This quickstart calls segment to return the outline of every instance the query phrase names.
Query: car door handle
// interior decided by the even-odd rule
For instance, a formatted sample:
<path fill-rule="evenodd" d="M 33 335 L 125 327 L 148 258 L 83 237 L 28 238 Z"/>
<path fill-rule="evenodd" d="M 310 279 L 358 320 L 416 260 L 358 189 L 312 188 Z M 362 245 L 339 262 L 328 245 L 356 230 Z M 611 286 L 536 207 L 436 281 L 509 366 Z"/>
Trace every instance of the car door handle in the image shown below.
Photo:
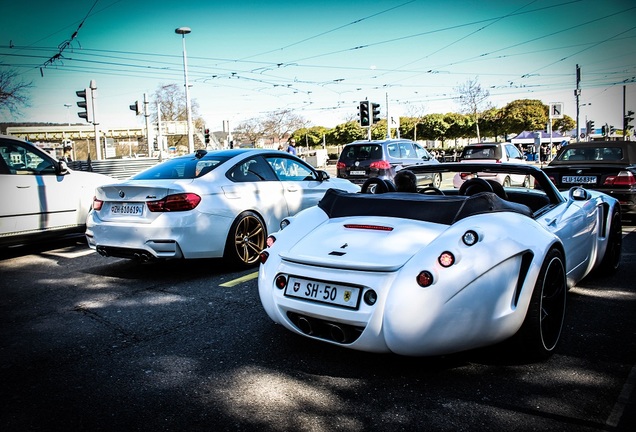
<path fill-rule="evenodd" d="M 298 187 L 294 185 L 289 185 L 285 187 L 288 192 L 296 192 L 298 191 Z"/>
<path fill-rule="evenodd" d="M 29 185 L 17 185 L 16 187 L 20 189 L 26 189 L 32 187 Z"/>

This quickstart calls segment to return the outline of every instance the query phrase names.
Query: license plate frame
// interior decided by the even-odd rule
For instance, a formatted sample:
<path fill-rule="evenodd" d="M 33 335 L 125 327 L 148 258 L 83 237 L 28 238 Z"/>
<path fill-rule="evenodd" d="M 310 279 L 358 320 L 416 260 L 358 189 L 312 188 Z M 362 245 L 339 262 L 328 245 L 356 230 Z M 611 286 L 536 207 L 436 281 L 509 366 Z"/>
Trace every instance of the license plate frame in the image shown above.
<path fill-rule="evenodd" d="M 285 297 L 291 297 L 313 302 L 357 310 L 361 299 L 362 287 L 353 286 L 345 284 L 335 283 L 295 276 L 289 276 L 284 292 Z"/>
<path fill-rule="evenodd" d="M 115 216 L 132 216 L 139 217 L 143 216 L 144 209 L 145 205 L 142 203 L 112 203 L 110 206 L 110 215 Z"/>
<path fill-rule="evenodd" d="M 569 175 L 571 176 L 562 176 L 562 183 L 565 184 L 596 184 L 597 182 L 597 177 L 595 176 L 583 176 L 579 175 L 575 176 Z"/>

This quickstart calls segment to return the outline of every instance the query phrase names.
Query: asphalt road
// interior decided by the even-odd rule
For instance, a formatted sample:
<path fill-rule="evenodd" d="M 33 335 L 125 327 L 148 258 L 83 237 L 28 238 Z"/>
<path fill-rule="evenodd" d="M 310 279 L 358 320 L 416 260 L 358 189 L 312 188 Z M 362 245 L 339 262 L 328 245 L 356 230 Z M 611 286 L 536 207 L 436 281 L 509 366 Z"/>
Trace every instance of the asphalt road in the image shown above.
<path fill-rule="evenodd" d="M 334 431 L 401 430 L 462 431 L 501 430 L 530 431 L 636 431 L 636 283 L 636 231 L 627 227 L 622 268 L 615 276 L 603 279 L 590 277 L 570 291 L 568 314 L 562 342 L 557 353 L 546 362 L 531 364 L 515 363 L 501 346 L 436 358 L 412 358 L 356 352 L 301 338 L 272 323 L 261 308 L 253 271 L 235 272 L 219 260 L 179 261 L 139 264 L 126 260 L 99 257 L 79 241 L 72 240 L 4 251 L 0 261 L 0 431 Z"/>

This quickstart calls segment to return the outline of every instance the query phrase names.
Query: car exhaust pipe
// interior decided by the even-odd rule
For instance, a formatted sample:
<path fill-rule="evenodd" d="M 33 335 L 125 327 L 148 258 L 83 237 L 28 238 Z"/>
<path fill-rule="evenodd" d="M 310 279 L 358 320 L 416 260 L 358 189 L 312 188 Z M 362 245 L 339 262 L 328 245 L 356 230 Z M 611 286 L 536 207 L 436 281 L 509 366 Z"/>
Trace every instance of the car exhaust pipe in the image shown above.
<path fill-rule="evenodd" d="M 347 329 L 335 324 L 330 324 L 330 333 L 331 339 L 339 343 L 346 343 L 350 338 L 350 333 Z"/>
<path fill-rule="evenodd" d="M 142 262 L 146 262 L 150 261 L 152 257 L 147 253 L 135 253 L 134 256 L 134 258 Z"/>
<path fill-rule="evenodd" d="M 102 247 L 97 247 L 96 250 L 101 256 L 108 257 L 109 255 L 107 251 Z"/>
<path fill-rule="evenodd" d="M 310 322 L 308 318 L 301 316 L 298 319 L 297 326 L 304 334 L 311 335 L 313 334 L 313 330 L 312 323 Z"/>

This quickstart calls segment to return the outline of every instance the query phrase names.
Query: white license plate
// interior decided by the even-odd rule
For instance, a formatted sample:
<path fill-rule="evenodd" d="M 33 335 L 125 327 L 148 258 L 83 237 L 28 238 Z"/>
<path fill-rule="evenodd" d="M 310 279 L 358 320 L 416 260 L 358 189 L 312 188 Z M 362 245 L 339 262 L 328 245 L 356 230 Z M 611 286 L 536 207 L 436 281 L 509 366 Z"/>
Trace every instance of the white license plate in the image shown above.
<path fill-rule="evenodd" d="M 294 277 L 290 277 L 285 290 L 285 295 L 312 301 L 336 305 L 354 309 L 358 309 L 361 288 L 357 287 L 346 286 L 322 281 L 310 280 Z"/>
<path fill-rule="evenodd" d="M 143 214 L 144 204 L 138 203 L 131 204 L 123 203 L 113 203 L 110 208 L 110 213 L 114 215 L 127 215 L 140 216 Z"/>
<path fill-rule="evenodd" d="M 366 174 L 364 170 L 360 171 L 352 171 L 354 170 L 350 171 L 350 175 L 364 175 Z"/>
<path fill-rule="evenodd" d="M 563 176 L 562 179 L 562 183 L 575 184 L 595 184 L 596 182 L 596 176 Z"/>

